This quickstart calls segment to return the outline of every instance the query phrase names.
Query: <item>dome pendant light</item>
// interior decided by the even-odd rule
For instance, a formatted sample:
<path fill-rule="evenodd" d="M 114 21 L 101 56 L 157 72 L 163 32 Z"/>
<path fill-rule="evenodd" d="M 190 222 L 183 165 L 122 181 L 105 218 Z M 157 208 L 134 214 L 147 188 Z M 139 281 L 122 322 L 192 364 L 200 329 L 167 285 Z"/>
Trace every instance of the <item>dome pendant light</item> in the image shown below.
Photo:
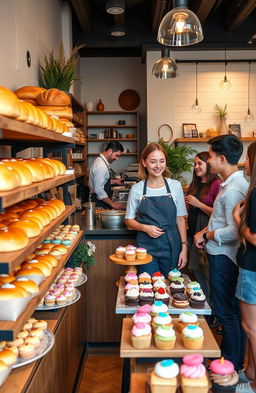
<path fill-rule="evenodd" d="M 120 14 L 124 13 L 125 9 L 125 1 L 123 0 L 108 0 L 106 4 L 106 12 L 110 14 L 116 15 L 120 15 Z"/>
<path fill-rule="evenodd" d="M 196 61 L 196 97 L 194 102 L 191 108 L 192 112 L 195 113 L 200 113 L 201 111 L 201 107 L 199 106 L 198 97 L 198 72 L 197 68 L 198 64 Z"/>
<path fill-rule="evenodd" d="M 223 91 L 227 91 L 231 88 L 231 84 L 230 80 L 227 79 L 226 70 L 227 65 L 226 56 L 226 41 L 225 44 L 225 72 L 223 80 L 220 83 L 220 87 Z"/>
<path fill-rule="evenodd" d="M 176 77 L 176 73 L 177 67 L 176 62 L 169 57 L 169 49 L 165 47 L 164 47 L 161 52 L 161 58 L 156 61 L 153 67 L 152 71 L 152 75 L 157 78 L 160 79 L 165 79 L 174 78 Z"/>
<path fill-rule="evenodd" d="M 187 46 L 196 44 L 203 40 L 203 34 L 201 24 L 198 18 L 192 11 L 188 9 L 188 0 L 174 0 L 174 9 L 173 9 L 165 15 L 160 24 L 158 31 L 157 41 L 161 44 L 169 46 Z"/>
<path fill-rule="evenodd" d="M 249 123 L 253 121 L 254 117 L 255 116 L 251 113 L 250 106 L 250 86 L 251 70 L 251 62 L 247 63 L 249 64 L 248 77 L 248 106 L 247 113 L 245 117 L 245 121 Z"/>

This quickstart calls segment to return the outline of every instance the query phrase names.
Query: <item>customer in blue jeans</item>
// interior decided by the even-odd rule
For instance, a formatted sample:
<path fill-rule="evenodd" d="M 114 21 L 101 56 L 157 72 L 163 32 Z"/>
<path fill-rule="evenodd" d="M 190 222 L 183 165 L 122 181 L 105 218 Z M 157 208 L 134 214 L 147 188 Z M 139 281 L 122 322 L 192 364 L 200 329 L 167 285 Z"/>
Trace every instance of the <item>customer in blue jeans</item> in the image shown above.
<path fill-rule="evenodd" d="M 236 370 L 242 369 L 244 360 L 246 337 L 241 325 L 241 316 L 238 299 L 235 298 L 235 294 L 238 276 L 238 267 L 236 261 L 236 256 L 239 245 L 239 239 L 236 225 L 233 218 L 233 208 L 239 201 L 243 200 L 247 191 L 248 184 L 244 177 L 242 172 L 238 170 L 237 164 L 243 152 L 243 146 L 239 139 L 233 135 L 223 135 L 212 139 L 208 143 L 210 143 L 208 164 L 209 163 L 212 174 L 219 174 L 223 181 L 220 186 L 220 190 L 214 202 L 213 209 L 208 225 L 194 236 L 195 245 L 200 248 L 204 246 L 207 252 L 209 263 L 209 278 L 211 295 L 215 313 L 218 320 L 221 324 L 223 329 L 221 348 L 222 356 L 233 362 Z"/>

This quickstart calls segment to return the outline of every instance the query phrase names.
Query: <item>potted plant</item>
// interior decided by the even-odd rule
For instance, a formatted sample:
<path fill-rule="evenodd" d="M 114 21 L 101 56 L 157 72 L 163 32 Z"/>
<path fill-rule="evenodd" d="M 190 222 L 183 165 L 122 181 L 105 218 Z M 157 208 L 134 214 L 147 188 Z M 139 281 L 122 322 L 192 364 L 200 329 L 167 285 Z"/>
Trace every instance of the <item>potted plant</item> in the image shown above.
<path fill-rule="evenodd" d="M 194 159 L 194 155 L 198 152 L 189 146 L 183 145 L 168 144 L 161 139 L 157 142 L 164 148 L 167 154 L 168 160 L 167 165 L 171 173 L 173 179 L 179 180 L 184 186 L 186 183 L 186 181 L 182 175 L 183 172 L 189 172 L 193 165 Z"/>
<path fill-rule="evenodd" d="M 80 80 L 76 76 L 76 66 L 79 54 L 78 50 L 86 45 L 75 46 L 69 58 L 66 58 L 63 44 L 61 42 L 59 52 L 57 57 L 55 57 L 53 51 L 51 51 L 46 55 L 44 55 L 42 61 L 39 65 L 40 70 L 39 81 L 39 85 L 45 89 L 56 88 L 68 92 L 71 86 L 75 81 Z"/>
<path fill-rule="evenodd" d="M 228 128 L 226 124 L 226 118 L 228 114 L 227 105 L 226 103 L 224 106 L 225 107 L 222 107 L 216 104 L 215 106 L 216 114 L 220 121 L 218 129 L 220 135 L 228 134 Z"/>
<path fill-rule="evenodd" d="M 96 251 L 96 247 L 94 243 L 87 241 L 88 242 L 83 241 L 79 243 L 79 244 L 74 252 L 72 256 L 73 262 L 72 260 L 73 264 L 74 267 L 81 266 L 83 267 L 83 270 L 87 271 L 89 267 L 95 265 L 95 260 L 93 255 Z"/>

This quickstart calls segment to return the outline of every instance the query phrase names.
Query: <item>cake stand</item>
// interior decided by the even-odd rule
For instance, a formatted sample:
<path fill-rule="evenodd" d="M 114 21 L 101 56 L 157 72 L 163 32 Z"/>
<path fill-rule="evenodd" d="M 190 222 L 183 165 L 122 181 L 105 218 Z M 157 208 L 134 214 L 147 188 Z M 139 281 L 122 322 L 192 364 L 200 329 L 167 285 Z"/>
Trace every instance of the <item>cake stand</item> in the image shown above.
<path fill-rule="evenodd" d="M 136 265 L 143 265 L 152 262 L 152 255 L 149 254 L 148 253 L 146 258 L 142 260 L 136 259 L 133 261 L 128 261 L 125 259 L 121 259 L 115 256 L 117 255 L 113 254 L 109 256 L 109 258 L 111 262 L 115 263 L 120 265 L 127 266 L 127 268 L 125 272 L 126 274 L 130 272 L 138 273 L 137 272 Z"/>

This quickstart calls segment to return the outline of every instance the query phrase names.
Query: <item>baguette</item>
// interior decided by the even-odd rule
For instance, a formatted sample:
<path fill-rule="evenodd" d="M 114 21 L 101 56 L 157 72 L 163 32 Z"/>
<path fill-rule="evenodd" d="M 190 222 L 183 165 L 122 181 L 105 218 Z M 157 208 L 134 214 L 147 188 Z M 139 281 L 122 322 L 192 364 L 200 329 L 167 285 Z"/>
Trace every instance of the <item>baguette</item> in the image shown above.
<path fill-rule="evenodd" d="M 62 106 L 37 106 L 36 108 L 40 109 L 44 112 L 50 116 L 56 116 L 67 119 L 71 120 L 73 117 L 72 107 Z"/>
<path fill-rule="evenodd" d="M 35 86 L 24 86 L 14 91 L 14 92 L 19 99 L 34 100 L 36 100 L 37 96 L 44 91 L 47 91 L 44 88 Z"/>

